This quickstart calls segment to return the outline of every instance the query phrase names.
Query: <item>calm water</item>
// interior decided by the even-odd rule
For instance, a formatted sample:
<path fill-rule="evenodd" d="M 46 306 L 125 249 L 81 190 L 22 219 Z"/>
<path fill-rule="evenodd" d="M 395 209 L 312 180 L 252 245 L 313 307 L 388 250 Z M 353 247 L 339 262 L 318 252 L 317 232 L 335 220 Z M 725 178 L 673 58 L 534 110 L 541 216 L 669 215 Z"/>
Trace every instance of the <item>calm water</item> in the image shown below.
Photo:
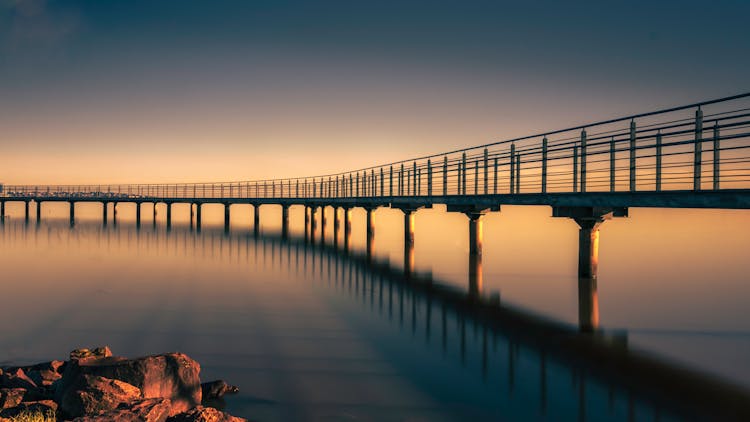
<path fill-rule="evenodd" d="M 108 344 L 118 354 L 130 356 L 182 350 L 202 363 L 202 379 L 224 379 L 241 387 L 241 393 L 226 400 L 227 411 L 256 420 L 581 420 L 667 420 L 680 418 L 668 405 L 575 364 L 555 350 L 543 351 L 507 330 L 487 322 L 456 300 L 439 300 L 393 275 L 403 273 L 402 214 L 385 208 L 376 213 L 375 267 L 358 257 L 365 248 L 364 212 L 354 211 L 351 257 L 299 241 L 282 242 L 275 237 L 281 212 L 270 205 L 262 210 L 264 236 L 255 239 L 251 232 L 252 211 L 249 207 L 233 206 L 232 231 L 228 236 L 220 230 L 222 207 L 205 207 L 203 231 L 198 235 L 187 228 L 187 207 L 174 206 L 174 229 L 165 231 L 161 209 L 155 226 L 146 217 L 140 230 L 134 229 L 132 207 L 118 205 L 118 225 L 100 226 L 100 208 L 92 204 L 79 205 L 77 226 L 68 228 L 62 204 L 44 204 L 42 224 L 24 225 L 22 207 L 8 204 L 9 217 L 0 234 L 3 304 L 0 308 L 0 362 L 22 363 L 64 357 L 72 348 Z M 602 333 L 634 351 L 750 388 L 750 322 L 747 317 L 750 234 L 750 213 L 741 211 L 635 210 L 628 219 L 609 221 L 602 226 L 598 298 Z M 578 317 L 577 229 L 573 221 L 550 218 L 548 207 L 508 207 L 484 218 L 483 296 L 497 298 L 517 315 L 540 318 L 559 332 L 575 334 Z M 468 274 L 468 238 L 466 217 L 436 208 L 417 213 L 415 269 L 421 278 L 430 273 L 437 284 L 451 287 L 448 298 L 465 296 Z M 302 209 L 291 208 L 292 234 L 302 234 Z M 330 245 L 333 225 L 329 214 L 327 241 Z"/>

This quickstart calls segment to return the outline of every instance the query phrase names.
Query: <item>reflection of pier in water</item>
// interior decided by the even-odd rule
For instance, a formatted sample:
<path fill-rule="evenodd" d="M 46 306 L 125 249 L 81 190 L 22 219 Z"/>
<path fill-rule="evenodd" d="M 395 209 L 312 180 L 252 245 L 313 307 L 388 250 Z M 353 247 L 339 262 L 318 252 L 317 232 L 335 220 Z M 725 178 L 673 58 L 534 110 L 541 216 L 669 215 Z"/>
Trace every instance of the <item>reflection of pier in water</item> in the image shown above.
<path fill-rule="evenodd" d="M 498 297 L 487 298 L 481 295 L 481 249 L 470 255 L 470 281 L 468 290 L 449 287 L 429 277 L 413 273 L 408 264 L 413 245 L 405 247 L 406 271 L 375 260 L 371 252 L 357 253 L 332 245 L 310 244 L 312 234 L 306 239 L 231 234 L 206 229 L 200 234 L 186 230 L 162 231 L 129 227 L 108 228 L 97 225 L 80 225 L 68 232 L 65 242 L 80 241 L 87 235 L 93 235 L 103 248 L 137 248 L 158 256 L 182 255 L 208 258 L 231 264 L 269 267 L 314 279 L 316 283 L 346 294 L 361 308 L 367 309 L 406 330 L 431 348 L 438 347 L 443 356 L 454 356 L 464 370 L 478 369 L 476 373 L 484 383 L 500 382 L 508 396 L 497 400 L 521 400 L 533 412 L 526 418 L 548 414 L 556 419 L 597 419 L 610 416 L 623 405 L 630 421 L 646 413 L 656 418 L 672 415 L 694 419 L 729 420 L 750 418 L 750 397 L 743 389 L 629 349 L 624 338 L 597 333 L 593 335 L 520 309 L 501 304 Z M 593 277 L 579 281 L 579 301 L 581 320 L 597 325 L 596 281 Z M 43 225 L 34 230 L 19 224 L 5 226 L 2 237 L 8 240 L 45 236 L 48 242 L 63 241 L 59 227 Z M 551 409 L 551 402 L 561 395 L 576 405 L 568 416 Z M 606 405 L 591 405 L 599 395 Z M 560 385 L 571 386 L 560 391 Z"/>

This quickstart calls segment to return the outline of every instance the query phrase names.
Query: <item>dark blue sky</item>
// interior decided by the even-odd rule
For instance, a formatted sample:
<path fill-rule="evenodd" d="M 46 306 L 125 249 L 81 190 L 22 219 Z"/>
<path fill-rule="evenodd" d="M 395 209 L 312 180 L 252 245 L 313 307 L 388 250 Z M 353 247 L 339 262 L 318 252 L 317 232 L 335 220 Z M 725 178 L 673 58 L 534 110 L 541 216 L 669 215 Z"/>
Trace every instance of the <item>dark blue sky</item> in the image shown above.
<path fill-rule="evenodd" d="M 2 145 L 20 154 L 46 146 L 53 153 L 84 151 L 88 154 L 123 152 L 123 145 L 152 146 L 158 153 L 184 144 L 200 152 L 210 141 L 213 151 L 246 153 L 242 148 L 258 148 L 269 156 L 293 153 L 313 141 L 320 151 L 342 147 L 371 151 L 376 158 L 390 159 L 493 140 L 747 91 L 750 60 L 750 1 L 581 2 L 399 1 L 74 1 L 0 0 L 0 124 Z"/>

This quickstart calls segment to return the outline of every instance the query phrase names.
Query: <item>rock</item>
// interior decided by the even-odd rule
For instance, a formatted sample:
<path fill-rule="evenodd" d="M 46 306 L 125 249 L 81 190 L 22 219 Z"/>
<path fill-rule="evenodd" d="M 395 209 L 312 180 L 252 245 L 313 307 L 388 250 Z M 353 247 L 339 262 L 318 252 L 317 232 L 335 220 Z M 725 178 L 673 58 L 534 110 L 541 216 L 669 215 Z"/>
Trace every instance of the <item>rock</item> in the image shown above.
<path fill-rule="evenodd" d="M 69 388 L 60 401 L 60 409 L 67 416 L 73 418 L 88 415 L 96 415 L 116 408 L 123 403 L 127 403 L 141 398 L 141 389 L 122 381 L 84 374 L 78 378 L 78 382 Z"/>
<path fill-rule="evenodd" d="M 202 398 L 204 401 L 218 399 L 222 397 L 226 394 L 235 394 L 239 392 L 239 388 L 235 386 L 231 386 L 221 379 L 216 381 L 208 382 L 201 384 Z"/>
<path fill-rule="evenodd" d="M 57 405 L 54 401 L 48 400 L 42 400 L 44 401 L 22 402 L 18 406 L 0 411 L 0 418 L 10 418 L 11 420 L 20 414 L 25 412 L 30 413 L 38 413 L 47 414 L 48 412 L 54 414 L 57 410 Z"/>
<path fill-rule="evenodd" d="M 142 398 L 167 398 L 171 400 L 172 406 L 171 415 L 183 412 L 200 404 L 202 395 L 199 376 L 200 365 L 186 355 L 178 353 L 156 355 L 133 359 L 128 359 L 111 357 L 95 358 L 88 358 L 70 361 L 57 387 L 55 397 L 61 399 L 69 388 L 75 384 L 81 375 L 91 375 L 123 381 L 139 388 L 142 393 Z"/>
<path fill-rule="evenodd" d="M 26 390 L 21 388 L 0 388 L 0 410 L 15 407 L 19 405 L 23 399 L 26 392 Z"/>
<path fill-rule="evenodd" d="M 197 407 L 185 412 L 176 415 L 166 420 L 169 422 L 248 422 L 246 419 L 232 416 L 227 413 L 221 411 L 210 407 L 197 406 Z"/>
<path fill-rule="evenodd" d="M 42 386 L 47 387 L 52 385 L 53 383 L 61 378 L 65 363 L 62 361 L 51 361 L 24 368 L 29 378 L 33 380 L 37 386 Z"/>
<path fill-rule="evenodd" d="M 104 346 L 91 349 L 83 348 L 74 350 L 70 352 L 70 360 L 75 361 L 92 358 L 105 358 L 113 356 L 111 351 L 108 346 Z"/>
<path fill-rule="evenodd" d="M 37 386 L 35 382 L 27 376 L 23 369 L 19 368 L 15 368 L 0 375 L 0 388 L 22 388 L 28 390 L 36 390 Z"/>
<path fill-rule="evenodd" d="M 72 422 L 103 422 L 107 421 L 130 422 L 163 422 L 167 420 L 172 406 L 169 399 L 144 399 L 121 405 L 117 408 L 101 414 L 76 418 Z"/>

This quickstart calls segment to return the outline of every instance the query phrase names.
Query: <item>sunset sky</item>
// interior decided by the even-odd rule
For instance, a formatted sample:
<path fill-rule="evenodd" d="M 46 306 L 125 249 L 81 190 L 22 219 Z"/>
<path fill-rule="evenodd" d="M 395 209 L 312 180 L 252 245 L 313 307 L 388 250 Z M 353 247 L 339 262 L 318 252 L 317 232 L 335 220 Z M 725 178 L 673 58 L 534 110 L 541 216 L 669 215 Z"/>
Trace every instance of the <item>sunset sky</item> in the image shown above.
<path fill-rule="evenodd" d="M 225 181 L 328 173 L 634 113 L 746 92 L 750 65 L 750 1 L 583 2 L 405 1 L 145 1 L 76 1 L 0 0 L 0 182 L 13 184 Z"/>

